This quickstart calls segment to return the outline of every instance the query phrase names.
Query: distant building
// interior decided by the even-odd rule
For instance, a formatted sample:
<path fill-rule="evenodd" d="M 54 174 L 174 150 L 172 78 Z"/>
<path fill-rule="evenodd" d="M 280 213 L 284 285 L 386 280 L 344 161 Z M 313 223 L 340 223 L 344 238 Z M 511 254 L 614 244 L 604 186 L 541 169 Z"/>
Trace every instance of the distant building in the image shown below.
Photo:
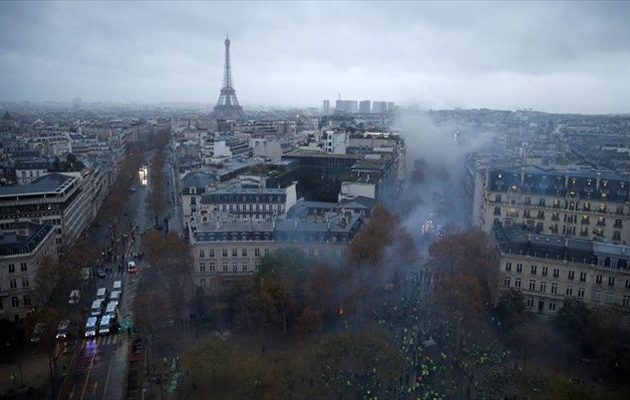
<path fill-rule="evenodd" d="M 336 110 L 339 111 L 347 113 L 357 113 L 358 111 L 358 101 L 356 100 L 342 100 L 338 99 L 340 100 L 336 100 Z"/>
<path fill-rule="evenodd" d="M 323 100 L 323 109 L 322 109 L 325 114 L 328 114 L 330 111 L 330 101 L 328 100 Z"/>
<path fill-rule="evenodd" d="M 364 100 L 359 103 L 359 112 L 363 114 L 366 114 L 371 112 L 371 101 L 369 100 Z"/>
<path fill-rule="evenodd" d="M 328 153 L 341 154 L 345 154 L 348 146 L 348 133 L 344 131 L 336 131 L 330 130 L 325 132 L 325 151 Z"/>
<path fill-rule="evenodd" d="M 383 101 L 374 101 L 372 104 L 372 112 L 375 113 L 384 113 L 388 111 L 388 109 L 387 102 Z"/>
<path fill-rule="evenodd" d="M 20 185 L 24 185 L 29 183 L 38 178 L 47 174 L 50 165 L 47 159 L 37 158 L 39 159 L 22 160 L 17 162 L 15 166 L 15 170 L 17 182 Z"/>
<path fill-rule="evenodd" d="M 36 282 L 35 278 L 41 261 L 48 256 L 56 261 L 57 255 L 55 240 L 55 232 L 53 226 L 49 224 L 40 225 L 28 222 L 21 222 L 14 225 L 13 230 L 0 230 L 0 319 L 18 322 L 34 309 L 35 301 L 32 294 L 36 287 Z"/>
<path fill-rule="evenodd" d="M 272 217 L 284 215 L 297 201 L 296 188 L 295 182 L 284 188 L 269 188 L 259 187 L 259 182 L 250 185 L 240 182 L 221 188 L 203 194 L 196 209 L 199 215 L 199 221 L 204 222 L 218 218 L 225 220 L 229 219 L 260 220 L 268 219 Z"/>

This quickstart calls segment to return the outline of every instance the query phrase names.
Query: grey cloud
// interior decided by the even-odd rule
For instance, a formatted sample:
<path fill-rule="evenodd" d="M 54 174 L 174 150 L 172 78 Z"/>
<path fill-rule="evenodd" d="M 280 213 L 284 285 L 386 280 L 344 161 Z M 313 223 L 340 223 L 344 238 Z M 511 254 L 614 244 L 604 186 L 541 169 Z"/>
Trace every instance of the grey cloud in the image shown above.
<path fill-rule="evenodd" d="M 409 3 L 359 2 L 267 3 L 257 2 L 227 3 L 181 2 L 173 3 L 91 3 L 6 2 L 0 4 L 0 100 L 68 100 L 77 95 L 88 101 L 99 100 L 156 102 L 161 101 L 215 102 L 221 81 L 224 35 L 228 30 L 232 39 L 233 72 L 237 93 L 243 105 L 318 106 L 323 98 L 334 98 L 339 91 L 347 98 L 389 99 L 401 103 L 414 101 L 430 107 L 488 107 L 505 108 L 528 107 L 553 111 L 599 112 L 630 112 L 625 96 L 630 87 L 627 71 L 630 64 L 630 5 L 626 3 L 477 3 Z"/>

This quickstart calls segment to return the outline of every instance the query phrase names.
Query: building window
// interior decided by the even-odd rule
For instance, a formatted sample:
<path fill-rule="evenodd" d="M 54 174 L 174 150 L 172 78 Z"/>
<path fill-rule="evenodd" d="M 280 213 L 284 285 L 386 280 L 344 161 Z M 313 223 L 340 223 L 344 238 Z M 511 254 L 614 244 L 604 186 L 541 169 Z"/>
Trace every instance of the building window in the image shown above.
<path fill-rule="evenodd" d="M 247 249 L 245 248 L 243 248 L 242 251 L 242 256 L 244 256 L 244 257 L 248 255 Z"/>
<path fill-rule="evenodd" d="M 512 263 L 510 262 L 506 262 L 505 265 L 505 270 L 509 272 L 510 270 L 511 272 L 512 267 Z"/>
<path fill-rule="evenodd" d="M 28 306 L 32 305 L 32 303 L 30 295 L 24 295 L 23 297 L 23 301 L 24 305 Z"/>
<path fill-rule="evenodd" d="M 516 288 L 520 288 L 521 286 L 521 279 L 519 278 L 515 278 L 514 287 Z"/>
<path fill-rule="evenodd" d="M 608 305 L 609 304 L 613 303 L 614 297 L 613 293 L 611 292 L 606 292 L 605 295 L 605 301 Z"/>
<path fill-rule="evenodd" d="M 264 254 L 265 256 L 269 254 L 269 248 L 265 248 L 264 250 Z"/>
<path fill-rule="evenodd" d="M 608 281 L 608 285 L 614 287 L 615 283 L 615 278 L 614 276 L 610 276 Z"/>
<path fill-rule="evenodd" d="M 516 271 L 517 273 L 521 273 L 522 271 L 522 269 L 523 265 L 519 263 L 518 263 L 516 267 Z"/>
<path fill-rule="evenodd" d="M 532 308 L 534 304 L 534 302 L 533 298 L 529 297 L 528 297 L 526 301 L 527 307 Z"/>
<path fill-rule="evenodd" d="M 555 302 L 550 302 L 549 305 L 549 310 L 553 312 L 554 311 L 556 310 L 556 306 Z"/>
<path fill-rule="evenodd" d="M 243 272 L 247 272 L 248 270 L 248 263 L 247 261 L 243 261 L 242 264 L 242 270 Z"/>
<path fill-rule="evenodd" d="M 27 263 L 23 262 L 20 265 L 21 272 L 22 271 L 27 271 Z"/>
<path fill-rule="evenodd" d="M 199 257 L 202 258 L 206 257 L 205 256 L 205 251 L 204 249 L 200 249 L 199 253 Z"/>
<path fill-rule="evenodd" d="M 22 280 L 22 287 L 26 288 L 27 287 L 29 286 L 29 282 L 28 277 L 23 277 Z"/>
<path fill-rule="evenodd" d="M 548 267 L 542 267 L 542 276 L 547 276 L 548 274 Z"/>
<path fill-rule="evenodd" d="M 553 276 L 554 278 L 558 278 L 559 276 L 559 270 L 558 268 L 554 268 L 553 271 Z"/>
<path fill-rule="evenodd" d="M 540 284 L 540 292 L 542 293 L 546 293 L 546 289 L 547 283 L 546 281 L 542 281 Z"/>
<path fill-rule="evenodd" d="M 235 261 L 233 261 L 232 266 L 232 272 L 236 273 L 237 271 L 238 273 L 238 263 Z"/>
<path fill-rule="evenodd" d="M 510 287 L 511 281 L 511 277 L 508 276 L 504 278 L 504 286 L 506 287 Z"/>
<path fill-rule="evenodd" d="M 628 295 L 624 295 L 622 301 L 622 306 L 626 308 L 630 308 L 630 296 Z"/>
<path fill-rule="evenodd" d="M 11 304 L 13 308 L 15 308 L 19 307 L 19 301 L 18 297 L 15 296 L 11 298 Z"/>
<path fill-rule="evenodd" d="M 222 270 L 223 272 L 227 272 L 228 270 L 228 266 L 227 262 L 223 262 L 222 265 Z"/>
<path fill-rule="evenodd" d="M 227 257 L 228 256 L 228 252 L 227 249 L 223 248 L 222 251 L 222 255 L 223 257 Z"/>
<path fill-rule="evenodd" d="M 570 280 L 574 280 L 574 271 L 569 271 L 568 274 L 568 279 Z"/>
<path fill-rule="evenodd" d="M 209 270 L 212 272 L 214 272 L 216 268 L 216 264 L 215 261 L 210 261 L 209 264 Z"/>
<path fill-rule="evenodd" d="M 593 295 L 593 300 L 598 302 L 601 301 L 601 291 L 597 290 L 594 290 Z"/>
<path fill-rule="evenodd" d="M 536 281 L 534 280 L 530 280 L 529 283 L 529 291 L 535 291 L 535 287 Z"/>
<path fill-rule="evenodd" d="M 553 294 L 557 294 L 558 288 L 558 287 L 557 283 L 552 283 L 551 286 L 551 293 Z"/>
<path fill-rule="evenodd" d="M 237 257 L 238 256 L 238 252 L 236 248 L 232 249 L 232 255 L 233 257 Z"/>
<path fill-rule="evenodd" d="M 626 289 L 630 288 L 630 280 L 627 279 L 625 282 L 625 287 Z"/>
<path fill-rule="evenodd" d="M 580 298 L 584 298 L 585 293 L 585 289 L 581 287 L 578 290 L 577 296 Z"/>
<path fill-rule="evenodd" d="M 17 287 L 17 283 L 16 279 L 11 279 L 10 282 L 10 288 L 12 289 L 16 289 Z"/>
<path fill-rule="evenodd" d="M 586 280 L 587 274 L 585 272 L 581 272 L 580 275 L 580 281 L 582 282 L 586 282 Z"/>
<path fill-rule="evenodd" d="M 621 239 L 621 232 L 619 231 L 615 231 L 613 232 L 613 236 L 612 240 L 616 241 L 620 241 Z"/>
<path fill-rule="evenodd" d="M 258 271 L 259 261 L 257 258 L 254 262 L 254 267 L 255 271 Z"/>
<path fill-rule="evenodd" d="M 499 207 L 494 207 L 494 210 L 493 215 L 500 216 L 501 214 L 501 208 Z"/>
<path fill-rule="evenodd" d="M 214 257 L 215 255 L 214 249 L 209 249 L 208 254 L 209 252 L 208 256 L 210 257 Z"/>
<path fill-rule="evenodd" d="M 206 286 L 206 279 L 202 278 L 201 280 L 200 278 L 200 286 L 203 288 L 207 287 Z"/>
<path fill-rule="evenodd" d="M 602 276 L 603 275 L 600 274 L 596 275 L 596 282 L 597 284 L 601 284 L 602 282 Z"/>
<path fill-rule="evenodd" d="M 567 287 L 566 290 L 566 295 L 568 296 L 572 296 L 573 294 L 573 288 L 571 287 Z"/>
<path fill-rule="evenodd" d="M 257 257 L 261 256 L 260 255 L 260 250 L 259 248 L 255 248 L 254 251 L 254 255 Z"/>
<path fill-rule="evenodd" d="M 206 271 L 205 262 L 203 261 L 201 261 L 199 265 L 199 270 L 200 272 L 204 272 Z"/>
<path fill-rule="evenodd" d="M 8 267 L 8 272 L 10 273 L 14 273 L 15 271 L 15 265 L 13 264 L 9 264 Z"/>
<path fill-rule="evenodd" d="M 536 265 L 532 265 L 531 268 L 531 273 L 532 275 L 536 275 L 537 271 L 537 267 Z"/>

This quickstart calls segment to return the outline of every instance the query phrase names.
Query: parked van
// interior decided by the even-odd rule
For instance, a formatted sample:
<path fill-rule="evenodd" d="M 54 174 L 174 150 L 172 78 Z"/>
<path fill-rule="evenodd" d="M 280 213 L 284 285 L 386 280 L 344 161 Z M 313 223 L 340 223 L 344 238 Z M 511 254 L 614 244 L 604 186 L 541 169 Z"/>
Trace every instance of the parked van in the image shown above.
<path fill-rule="evenodd" d="M 86 323 L 85 332 L 85 337 L 94 337 L 96 334 L 97 325 L 98 321 L 98 318 L 94 316 L 90 317 L 89 317 Z"/>
<path fill-rule="evenodd" d="M 118 306 L 118 302 L 114 301 L 110 301 L 106 306 L 105 315 L 116 315 L 117 310 Z"/>
<path fill-rule="evenodd" d="M 110 295 L 110 301 L 120 301 L 121 295 L 121 291 L 117 290 L 113 291 L 112 291 Z"/>
<path fill-rule="evenodd" d="M 96 297 L 97 299 L 102 298 L 102 299 L 106 298 L 107 294 L 107 289 L 103 287 L 98 289 L 97 290 Z"/>
<path fill-rule="evenodd" d="M 107 335 L 112 332 L 114 321 L 114 317 L 110 315 L 106 315 L 101 318 L 98 331 L 99 335 Z"/>
<path fill-rule="evenodd" d="M 91 315 L 94 316 L 100 316 L 102 309 L 103 299 L 98 299 L 93 301 L 91 309 Z"/>

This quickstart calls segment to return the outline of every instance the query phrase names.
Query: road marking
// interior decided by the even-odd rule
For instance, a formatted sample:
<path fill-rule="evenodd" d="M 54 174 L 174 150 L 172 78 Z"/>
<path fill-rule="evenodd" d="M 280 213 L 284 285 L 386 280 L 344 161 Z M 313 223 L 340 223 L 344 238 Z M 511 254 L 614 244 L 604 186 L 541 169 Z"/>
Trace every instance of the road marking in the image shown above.
<path fill-rule="evenodd" d="M 72 400 L 74 396 L 74 392 L 75 388 L 73 384 L 72 389 L 69 395 L 69 400 Z"/>
<path fill-rule="evenodd" d="M 96 392 L 98 385 L 98 381 L 95 381 L 95 382 L 93 386 L 93 395 L 97 394 L 96 393 Z"/>
<path fill-rule="evenodd" d="M 115 361 L 114 356 L 110 362 L 110 363 L 106 379 L 103 394 L 103 398 L 106 399 L 107 397 L 107 390 L 110 377 L 112 368 L 112 366 Z"/>
<path fill-rule="evenodd" d="M 83 386 L 80 399 L 83 400 L 87 386 L 94 362 L 96 355 L 93 355 L 89 366 L 88 367 L 88 372 L 86 376 L 86 379 Z"/>

